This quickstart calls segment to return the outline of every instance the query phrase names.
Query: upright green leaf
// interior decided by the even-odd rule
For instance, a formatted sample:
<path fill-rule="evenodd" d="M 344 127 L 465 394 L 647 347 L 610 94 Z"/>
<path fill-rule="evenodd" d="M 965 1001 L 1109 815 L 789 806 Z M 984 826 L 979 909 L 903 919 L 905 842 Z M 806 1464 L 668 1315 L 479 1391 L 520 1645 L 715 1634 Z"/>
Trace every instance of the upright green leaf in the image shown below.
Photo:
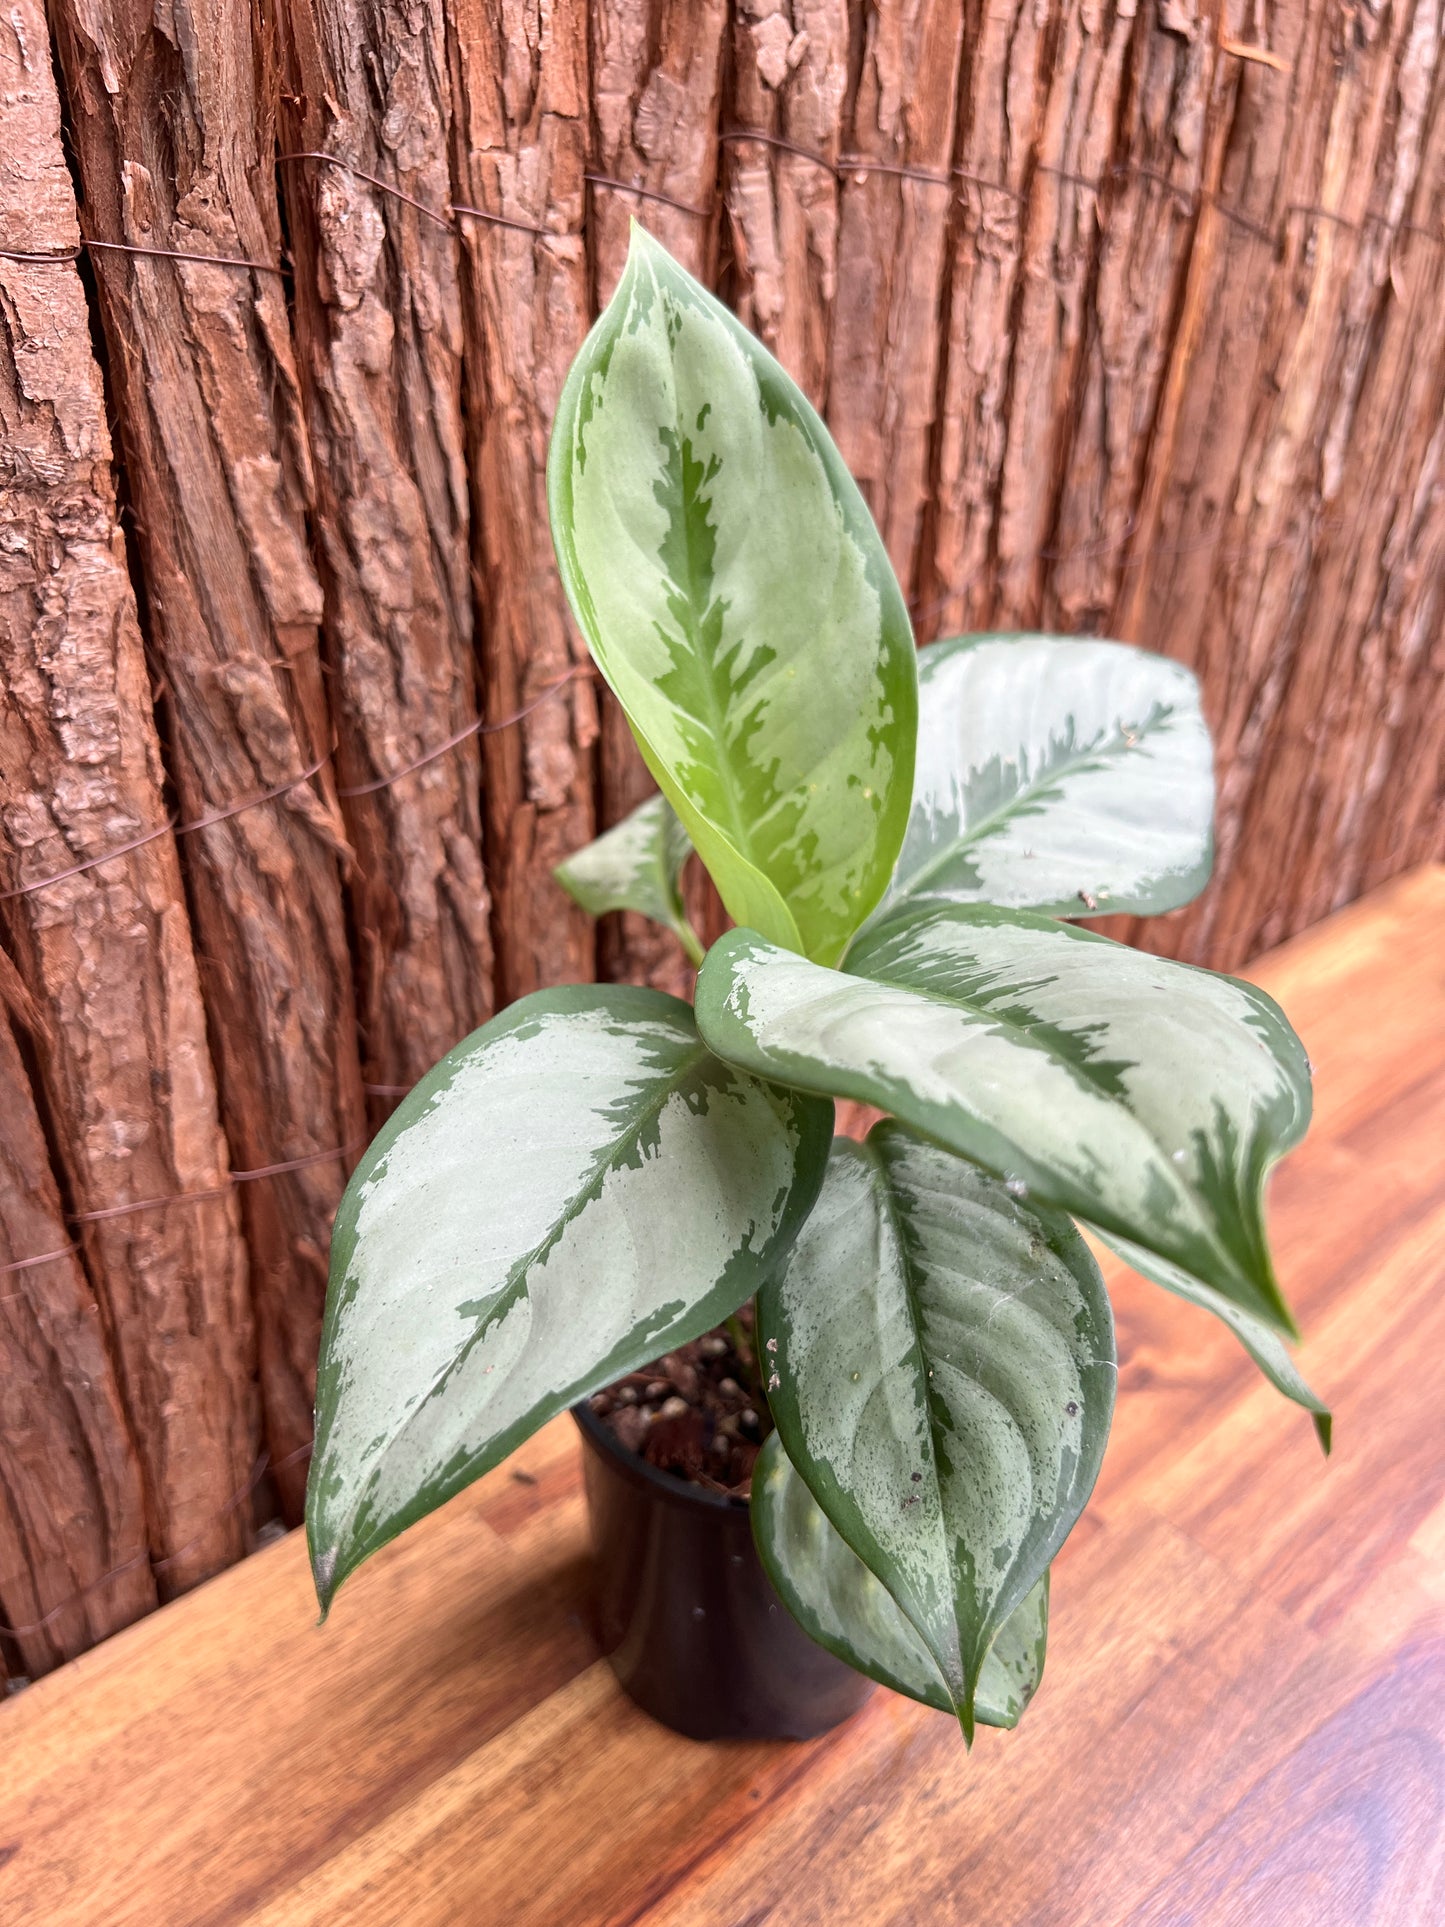
<path fill-rule="evenodd" d="M 751 1506 L 754 1535 L 765 1570 L 789 1610 L 811 1637 L 857 1670 L 900 1693 L 943 1712 L 953 1712 L 953 1701 L 927 1648 L 886 1589 L 836 1531 L 787 1457 L 776 1431 L 766 1440 L 753 1473 Z M 983 1661 L 973 1708 L 978 1724 L 1014 1728 L 1040 1683 L 1046 1655 L 1049 1583 L 1046 1573 L 1002 1627 Z"/>
<path fill-rule="evenodd" d="M 418 1085 L 375 1140 L 349 1183 L 337 1216 L 317 1394 L 317 1430 L 306 1515 L 313 1568 L 322 1605 L 365 1557 L 500 1460 L 519 1442 L 574 1400 L 709 1328 L 749 1296 L 789 1248 L 821 1181 L 831 1129 L 831 1106 L 767 1086 L 718 1062 L 699 1041 L 688 1006 L 654 991 L 612 986 L 557 989 L 525 998 L 455 1048 Z"/>
<path fill-rule="evenodd" d="M 1041 1580 L 1092 1490 L 1109 1432 L 1116 1379 L 1111 1312 L 1100 1274 L 1083 1240 L 1064 1216 L 1023 1206 L 999 1181 L 895 1123 L 884 1122 L 863 1145 L 836 1139 L 819 1200 L 787 1260 L 758 1297 L 768 1400 L 789 1458 L 838 1532 L 886 1588 L 927 1647 L 969 1738 L 981 1669 L 997 1634 Z"/>
<path fill-rule="evenodd" d="M 1095 910 L 1151 914 L 1188 902 L 1205 885 L 1212 865 L 1213 754 L 1193 674 L 1166 658 L 1111 641 L 1024 634 L 969 636 L 936 642 L 919 652 L 919 737 L 912 809 L 896 874 L 885 907 L 924 898 L 995 904 L 1076 916 Z"/>
<path fill-rule="evenodd" d="M 593 916 L 622 911 L 639 912 L 673 931 L 693 963 L 701 962 L 702 948 L 685 911 L 681 894 L 681 877 L 692 847 L 686 832 L 663 795 L 651 796 L 620 822 L 555 867 L 554 875 L 583 910 Z"/>
<path fill-rule="evenodd" d="M 1179 1268 L 1118 1236 L 1106 1240 L 1123 1260 L 1145 1278 L 1219 1318 L 1234 1332 L 1246 1352 L 1275 1389 L 1309 1413 L 1322 1449 L 1327 1456 L 1332 1448 L 1332 1413 L 1307 1382 L 1282 1338 L 1261 1320 Z"/>
<path fill-rule="evenodd" d="M 1303 1135 L 1311 1109 L 1308 1067 L 1302 1047 L 1273 1000 L 1247 983 L 1149 956 L 1084 930 L 1025 912 L 945 904 L 906 910 L 859 937 L 844 973 L 823 971 L 745 931 L 732 932 L 711 950 L 698 979 L 697 1010 L 701 1032 L 718 1055 L 768 1077 L 886 1109 L 1032 1195 L 1168 1261 L 1279 1332 L 1295 1333 L 1274 1276 L 1263 1223 L 1263 1183 L 1268 1166 Z"/>
<path fill-rule="evenodd" d="M 917 693 L 913 643 L 905 605 L 873 523 L 822 422 L 780 365 L 658 244 L 637 227 L 619 288 L 575 360 L 560 400 L 549 459 L 549 501 L 562 581 L 595 659 L 624 709 L 647 763 L 685 825 L 732 915 L 788 947 L 831 962 L 884 891 L 900 846 L 911 796 Z"/>

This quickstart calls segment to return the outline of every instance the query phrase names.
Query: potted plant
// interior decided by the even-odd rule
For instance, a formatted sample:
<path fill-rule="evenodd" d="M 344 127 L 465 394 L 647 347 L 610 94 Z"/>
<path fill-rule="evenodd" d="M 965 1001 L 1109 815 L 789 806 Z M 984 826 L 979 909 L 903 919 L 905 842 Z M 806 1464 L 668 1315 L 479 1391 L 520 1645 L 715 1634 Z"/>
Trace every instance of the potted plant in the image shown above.
<path fill-rule="evenodd" d="M 1110 1304 L 1077 1218 L 1150 1279 L 1224 1318 L 1277 1387 L 1312 1413 L 1327 1448 L 1329 1417 L 1297 1372 L 1262 1220 L 1266 1171 L 1306 1130 L 1311 1093 L 1305 1054 L 1278 1007 L 1250 984 L 1139 953 L 1067 920 L 1097 910 L 1149 914 L 1188 901 L 1211 869 L 1212 757 L 1193 678 L 1168 660 L 1108 641 L 982 635 L 915 648 L 904 602 L 867 510 L 818 417 L 772 357 L 640 228 L 620 285 L 575 361 L 559 405 L 548 468 L 551 521 L 563 582 L 594 659 L 625 711 L 661 794 L 562 868 L 563 881 L 591 910 L 637 907 L 671 925 L 700 964 L 695 1007 L 647 988 L 569 985 L 524 998 L 451 1051 L 400 1105 L 353 1175 L 336 1220 L 306 1521 L 322 1609 L 365 1557 L 490 1468 L 551 1417 L 578 1406 L 623 1675 L 638 1696 L 689 1731 L 817 1731 L 879 1680 L 974 1723 L 1016 1721 L 1044 1662 L 1050 1563 L 1088 1500 L 1109 1431 L 1116 1375 Z M 689 1407 L 670 1387 L 688 1358 L 755 1369 L 751 1507 L 707 1475 L 690 1487 L 628 1451 L 611 1424 L 666 1354 L 660 1411 Z M 695 849 L 737 925 L 704 955 L 681 907 L 680 871 Z M 833 1138 L 834 1098 L 887 1113 L 863 1143 Z"/>

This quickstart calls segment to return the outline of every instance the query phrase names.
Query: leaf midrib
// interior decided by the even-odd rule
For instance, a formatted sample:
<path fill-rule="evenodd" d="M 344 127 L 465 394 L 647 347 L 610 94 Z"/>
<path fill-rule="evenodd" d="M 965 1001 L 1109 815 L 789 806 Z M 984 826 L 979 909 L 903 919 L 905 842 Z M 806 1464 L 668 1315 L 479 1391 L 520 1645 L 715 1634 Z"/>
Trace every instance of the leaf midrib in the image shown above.
<path fill-rule="evenodd" d="M 1232 1254 L 1221 1242 L 1209 1224 L 1202 1219 L 1189 1191 L 1181 1184 L 1170 1157 L 1148 1126 L 1117 1098 L 1088 1076 L 1086 1068 L 1068 1060 L 1010 1016 L 960 996 L 872 975 L 846 962 L 841 974 L 852 975 L 860 982 L 871 983 L 956 1010 L 1006 1031 L 1019 1046 L 1042 1053 L 1051 1063 L 1069 1074 L 1088 1091 L 1120 1112 L 1142 1135 L 1157 1159 L 1177 1199 L 1189 1213 L 1191 1222 L 1212 1250 L 1224 1259 L 1231 1270 L 1238 1270 Z M 1088 1212 L 1062 1203 L 1058 1208 L 1088 1219 Z M 986 1124 L 971 1109 L 966 1115 Z M 928 1109 L 939 1108 L 930 1099 Z M 1118 1235 L 1131 1236 L 1123 1230 Z"/>
<path fill-rule="evenodd" d="M 691 519 L 688 513 L 685 452 L 690 446 L 673 379 L 674 429 L 677 439 L 683 526 L 683 545 L 687 570 L 686 591 L 690 633 L 688 639 L 695 660 L 702 668 L 701 680 L 707 714 L 703 721 L 714 743 L 714 763 L 728 812 L 730 841 L 754 868 L 759 868 L 747 836 L 730 765 L 724 749 L 723 712 L 715 683 L 716 661 L 712 654 L 705 654 L 700 640 L 699 601 Z M 659 308 L 665 314 L 666 299 L 661 284 L 653 275 Z"/>
<path fill-rule="evenodd" d="M 1121 762 L 1146 737 L 1168 723 L 1175 713 L 1172 706 L 1162 706 L 1155 725 L 1118 723 L 1111 736 L 1103 736 L 1088 750 L 1080 752 L 1019 788 L 1013 795 L 913 871 L 904 879 L 897 896 L 884 900 L 891 909 L 920 893 L 921 884 L 967 848 L 984 839 L 1031 801 L 1096 762 L 1105 767 Z M 1135 732 L 1135 742 L 1129 744 L 1126 733 Z"/>
<path fill-rule="evenodd" d="M 496 1323 L 499 1316 L 515 1304 L 528 1274 L 539 1259 L 553 1250 L 566 1230 L 596 1198 L 616 1164 L 619 1147 L 635 1144 L 645 1126 L 659 1115 L 667 1102 L 710 1053 L 700 1038 L 687 1063 L 670 1079 L 659 1096 L 642 1107 L 626 1129 L 610 1141 L 606 1155 L 599 1160 L 595 1174 L 579 1191 L 545 1236 L 514 1262 L 494 1302 L 458 1351 L 438 1373 L 384 1447 L 384 1455 L 390 1455 L 405 1438 L 410 1427 Z M 370 1535 L 359 1544 L 355 1565 L 360 1563 L 384 1537 L 384 1527 L 381 1535 Z M 376 1461 L 360 1496 L 372 1487 L 380 1462 Z M 361 1497 L 347 1515 L 354 1519 Z"/>
<path fill-rule="evenodd" d="M 858 1147 L 874 1167 L 883 1210 L 888 1220 L 899 1256 L 902 1292 L 916 1356 L 923 1375 L 923 1410 L 929 1445 L 930 1469 L 938 1505 L 937 1547 L 943 1569 L 952 1576 L 952 1563 L 948 1554 L 942 1489 L 938 1469 L 938 1433 L 928 1393 L 927 1353 L 919 1325 L 914 1290 L 914 1267 L 903 1232 L 888 1166 L 882 1150 L 869 1139 Z M 956 1589 L 950 1584 L 950 1606 L 966 1684 L 967 1666 L 963 1656 L 963 1628 L 959 1625 Z M 905 1614 L 931 1654 L 932 1649 L 926 1632 Z"/>

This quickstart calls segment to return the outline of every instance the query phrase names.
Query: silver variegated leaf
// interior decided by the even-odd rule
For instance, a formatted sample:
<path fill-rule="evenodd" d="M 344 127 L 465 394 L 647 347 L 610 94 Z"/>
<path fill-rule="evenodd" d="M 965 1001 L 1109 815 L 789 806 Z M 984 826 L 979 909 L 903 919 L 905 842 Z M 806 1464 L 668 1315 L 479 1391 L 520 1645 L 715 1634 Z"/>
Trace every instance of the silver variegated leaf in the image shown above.
<path fill-rule="evenodd" d="M 701 963 L 702 946 L 686 915 L 681 894 L 681 877 L 692 847 L 688 835 L 664 796 L 660 794 L 648 798 L 625 818 L 554 868 L 554 875 L 581 908 L 593 916 L 629 910 L 643 914 L 674 932 L 693 964 Z"/>
<path fill-rule="evenodd" d="M 811 1637 L 857 1670 L 896 1691 L 943 1712 L 953 1712 L 953 1701 L 927 1648 L 886 1589 L 835 1530 L 788 1459 L 776 1431 L 765 1442 L 753 1473 L 751 1506 L 754 1535 L 765 1570 L 789 1610 Z M 984 1659 L 973 1706 L 978 1724 L 1014 1728 L 1040 1683 L 1046 1656 L 1049 1582 L 1047 1573 L 1003 1625 Z"/>
<path fill-rule="evenodd" d="M 549 504 L 562 581 L 596 662 L 620 701 L 650 769 L 676 810 L 733 916 L 787 946 L 831 962 L 885 890 L 901 842 L 911 796 L 917 701 L 915 654 L 905 604 L 875 527 L 822 422 L 790 378 L 736 319 L 637 226 L 617 291 L 575 360 L 560 400 L 549 458 Z"/>
<path fill-rule="evenodd" d="M 912 809 L 897 870 L 880 918 L 895 904 L 926 899 L 990 903 L 1078 917 L 1096 910 L 1151 914 L 1188 902 L 1207 883 L 1212 863 L 1213 764 L 1196 679 L 1186 668 L 1158 655 L 1110 641 L 1026 634 L 969 636 L 936 642 L 919 652 L 919 734 Z"/>
<path fill-rule="evenodd" d="M 820 969 L 746 931 L 732 932 L 711 950 L 698 979 L 697 1012 L 703 1036 L 727 1060 L 804 1089 L 857 1099 L 893 1113 L 1031 1195 L 1159 1256 L 1276 1330 L 1295 1335 L 1275 1278 L 1263 1221 L 1263 1183 L 1268 1166 L 1302 1137 L 1310 1114 L 1310 1083 L 1304 1050 L 1274 1001 L 1247 983 L 1143 954 L 1087 931 L 1026 912 L 938 903 L 903 911 L 858 938 L 843 973 Z"/>
<path fill-rule="evenodd" d="M 1309 1413 L 1323 1451 L 1328 1455 L 1332 1444 L 1332 1413 L 1307 1382 L 1280 1334 L 1215 1290 L 1166 1261 L 1117 1236 L 1105 1241 L 1137 1273 L 1190 1303 L 1210 1311 L 1233 1331 L 1252 1360 L 1275 1389 Z"/>
<path fill-rule="evenodd" d="M 766 1085 L 717 1061 L 700 1042 L 688 1006 L 656 991 L 609 986 L 554 989 L 522 1000 L 455 1048 L 416 1087 L 374 1141 L 349 1183 L 337 1215 L 317 1393 L 317 1432 L 306 1506 L 313 1570 L 323 1607 L 362 1559 L 494 1465 L 539 1426 L 588 1392 L 706 1330 L 744 1302 L 789 1248 L 821 1182 L 832 1124 L 832 1106 Z"/>
<path fill-rule="evenodd" d="M 818 1200 L 789 1257 L 758 1296 L 768 1401 L 788 1457 L 839 1534 L 886 1588 L 928 1649 L 968 1738 L 981 1671 L 993 1640 L 1043 1576 L 1092 1491 L 1109 1433 L 1116 1379 L 1111 1311 L 1097 1265 L 1068 1218 L 1020 1204 L 1002 1183 L 895 1122 L 883 1122 L 863 1145 L 837 1138 Z"/>

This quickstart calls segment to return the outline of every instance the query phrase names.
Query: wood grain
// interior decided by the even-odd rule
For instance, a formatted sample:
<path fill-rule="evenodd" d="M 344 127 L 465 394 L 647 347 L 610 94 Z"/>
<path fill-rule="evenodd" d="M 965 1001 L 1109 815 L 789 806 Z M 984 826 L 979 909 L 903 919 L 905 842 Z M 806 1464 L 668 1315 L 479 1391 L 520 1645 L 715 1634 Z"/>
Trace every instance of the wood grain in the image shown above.
<path fill-rule="evenodd" d="M 1318 1121 L 1275 1181 L 1271 1214 L 1283 1273 L 1309 1333 L 1304 1362 L 1337 1408 L 1337 1454 L 1322 1463 L 1305 1419 L 1264 1386 L 1222 1327 L 1112 1267 L 1124 1367 L 1115 1434 L 1096 1496 L 1057 1565 L 1049 1671 L 1019 1732 L 984 1735 L 967 1758 L 949 1721 L 880 1691 L 848 1726 L 814 1744 L 698 1746 L 652 1725 L 618 1694 L 585 1629 L 586 1544 L 573 1437 L 565 1420 L 370 1563 L 317 1630 L 300 1541 L 293 1536 L 20 1695 L 0 1712 L 0 1909 L 9 1927 L 219 1927 L 220 1923 L 345 1927 L 506 1920 L 509 1927 L 778 1927 L 985 1920 L 1006 1927 L 1414 1927 L 1445 1910 L 1445 1446 L 1431 1361 L 1445 1342 L 1445 868 L 1407 876 L 1262 961 L 1250 974 L 1290 1008 L 1317 1066 Z"/>

